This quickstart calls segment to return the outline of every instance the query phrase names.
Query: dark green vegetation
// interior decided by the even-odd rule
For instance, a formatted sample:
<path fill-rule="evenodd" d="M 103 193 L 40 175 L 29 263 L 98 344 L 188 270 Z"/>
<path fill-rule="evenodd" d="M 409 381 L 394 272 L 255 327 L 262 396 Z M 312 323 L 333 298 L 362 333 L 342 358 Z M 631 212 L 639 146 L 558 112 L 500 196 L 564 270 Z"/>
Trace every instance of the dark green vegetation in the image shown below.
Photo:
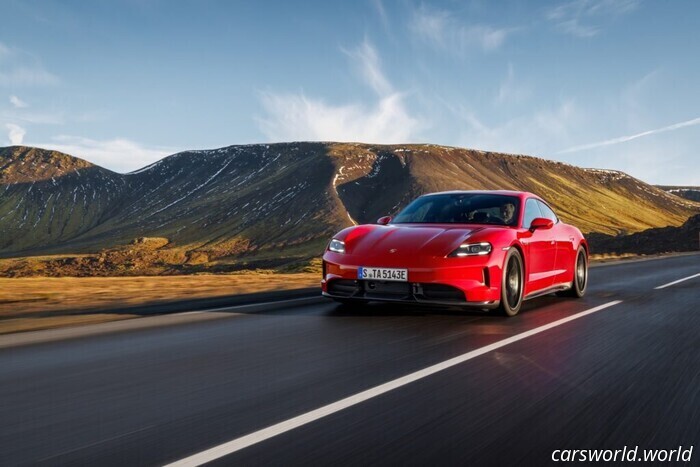
<path fill-rule="evenodd" d="M 137 263 L 162 264 L 153 273 L 195 272 L 205 270 L 223 271 L 253 267 L 282 267 L 292 271 L 319 255 L 330 235 L 355 221 L 365 223 L 395 212 L 420 193 L 458 189 L 508 189 L 533 191 L 551 202 L 562 218 L 586 231 L 615 235 L 641 231 L 650 228 L 680 225 L 700 210 L 700 204 L 674 195 L 617 171 L 585 169 L 532 157 L 509 155 L 431 145 L 377 145 L 334 143 L 285 143 L 266 145 L 233 146 L 214 150 L 180 152 L 141 170 L 121 175 L 59 152 L 17 146 L 0 149 L 0 257 L 96 253 L 92 257 L 61 260 L 80 267 L 80 275 L 89 275 L 94 268 L 106 274 L 144 271 Z M 124 247 L 141 237 L 157 238 L 154 243 Z"/>

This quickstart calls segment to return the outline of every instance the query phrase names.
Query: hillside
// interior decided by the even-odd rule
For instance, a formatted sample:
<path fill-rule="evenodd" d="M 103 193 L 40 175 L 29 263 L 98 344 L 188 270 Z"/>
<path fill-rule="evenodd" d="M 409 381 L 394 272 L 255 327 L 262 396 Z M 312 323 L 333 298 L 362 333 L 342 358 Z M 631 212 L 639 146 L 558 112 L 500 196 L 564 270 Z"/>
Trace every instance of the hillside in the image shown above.
<path fill-rule="evenodd" d="M 696 186 L 656 186 L 659 188 L 667 192 L 680 197 L 693 201 L 700 202 L 700 187 Z"/>
<path fill-rule="evenodd" d="M 382 215 L 394 212 L 420 193 L 456 189 L 521 189 L 535 192 L 550 201 L 563 219 L 580 227 L 583 231 L 610 234 L 631 233 L 654 227 L 679 226 L 700 210 L 700 204 L 670 194 L 620 172 L 596 169 L 585 169 L 533 157 L 501 154 L 431 145 L 377 145 L 330 143 L 284 143 L 267 145 L 232 146 L 213 150 L 181 152 L 128 175 L 115 173 L 70 156 L 51 151 L 18 146 L 0 149 L 0 256 L 7 257 L 43 254 L 90 253 L 129 244 L 138 237 L 158 237 L 165 241 L 156 249 L 189 264 L 221 261 L 268 265 L 314 257 L 319 253 L 330 235 L 353 222 L 372 222 Z"/>
<path fill-rule="evenodd" d="M 651 254 L 688 251 L 698 250 L 700 246 L 700 214 L 690 218 L 681 227 L 668 227 L 648 229 L 644 231 L 624 236 L 613 236 L 602 234 L 590 234 L 588 240 L 595 245 L 595 253 L 602 254 Z"/>
<path fill-rule="evenodd" d="M 119 201 L 133 188 L 126 177 L 94 165 L 86 161 L 54 151 L 23 147 L 0 148 L 0 248 L 0 252 L 7 253 L 24 250 L 36 250 L 62 244 L 93 230 L 109 218 L 119 206 Z"/>
<path fill-rule="evenodd" d="M 456 189 L 509 189 L 530 191 L 541 196 L 553 205 L 562 219 L 578 226 L 583 232 L 598 232 L 614 234 L 634 232 L 653 227 L 681 224 L 700 208 L 700 204 L 674 196 L 618 171 L 595 169 L 583 169 L 566 164 L 528 156 L 503 154 L 430 145 L 372 147 L 373 151 L 367 151 L 367 145 L 333 145 L 329 153 L 336 159 L 339 195 L 350 215 L 359 222 L 371 222 L 379 216 L 393 211 L 417 195 L 428 192 Z"/>

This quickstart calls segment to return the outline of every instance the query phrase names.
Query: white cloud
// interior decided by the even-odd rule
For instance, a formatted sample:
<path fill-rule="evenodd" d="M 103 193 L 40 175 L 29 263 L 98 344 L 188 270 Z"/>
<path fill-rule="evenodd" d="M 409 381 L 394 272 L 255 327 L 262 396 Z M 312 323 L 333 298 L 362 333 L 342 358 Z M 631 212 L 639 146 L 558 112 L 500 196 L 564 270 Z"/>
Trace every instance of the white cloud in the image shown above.
<path fill-rule="evenodd" d="M 689 185 L 696 186 L 700 184 L 700 171 L 693 163 L 693 155 L 696 141 L 682 140 L 670 137 L 647 140 L 640 139 L 632 141 L 622 146 L 610 146 L 593 149 L 585 153 L 585 158 L 581 164 L 585 167 L 602 168 L 619 170 L 648 183 L 670 185 Z"/>
<path fill-rule="evenodd" d="M 414 11 L 409 25 L 409 29 L 434 47 L 461 55 L 476 47 L 480 48 L 487 52 L 499 48 L 514 30 L 505 28 L 496 28 L 485 25 L 469 25 L 463 24 L 449 12 L 445 10 L 430 9 L 424 5 Z"/>
<path fill-rule="evenodd" d="M 32 67 L 22 66 L 18 66 L 6 71 L 0 72 L 0 86 L 46 86 L 58 84 L 59 80 L 56 76 L 38 66 Z"/>
<path fill-rule="evenodd" d="M 380 99 L 374 106 L 368 107 L 358 104 L 352 104 L 336 106 L 328 104 L 322 100 L 309 98 L 302 94 L 293 94 L 279 95 L 265 92 L 262 96 L 262 104 L 269 116 L 258 120 L 262 132 L 272 141 L 297 141 L 301 140 L 322 141 L 347 141 L 377 143 L 395 143 L 410 141 L 418 123 L 409 115 L 404 105 L 402 96 L 396 93 Z"/>
<path fill-rule="evenodd" d="M 409 25 L 410 29 L 419 35 L 433 43 L 442 47 L 446 46 L 445 41 L 446 40 L 445 33 L 448 24 L 451 20 L 450 14 L 442 10 L 428 11 L 424 5 L 419 9 L 414 11 L 412 19 Z"/>
<path fill-rule="evenodd" d="M 562 102 L 553 108 L 540 110 L 494 124 L 487 124 L 476 116 L 474 112 L 465 107 L 444 102 L 454 115 L 466 123 L 460 135 L 458 144 L 470 148 L 519 154 L 545 155 L 551 146 L 568 141 L 571 129 L 575 127 L 580 118 L 580 113 L 572 100 Z"/>
<path fill-rule="evenodd" d="M 514 69 L 511 63 L 509 64 L 506 78 L 501 82 L 495 101 L 497 105 L 520 102 L 528 97 L 531 92 L 529 88 L 516 79 Z"/>
<path fill-rule="evenodd" d="M 384 95 L 392 92 L 392 87 L 382 70 L 376 49 L 366 39 L 358 48 L 348 51 L 344 49 L 342 50 L 356 61 L 362 76 L 366 83 L 379 95 Z"/>
<path fill-rule="evenodd" d="M 640 0 L 574 0 L 569 2 L 561 4 L 549 10 L 546 15 L 547 19 L 555 23 L 557 29 L 565 33 L 582 38 L 591 37 L 596 35 L 600 32 L 601 28 L 597 23 L 613 17 L 621 16 L 636 9 Z"/>
<path fill-rule="evenodd" d="M 59 80 L 57 76 L 45 70 L 35 56 L 21 49 L 0 43 L 0 61 L 3 65 L 0 71 L 0 86 L 46 86 L 58 84 Z"/>
<path fill-rule="evenodd" d="M 28 105 L 18 97 L 15 95 L 11 95 L 9 98 L 10 103 L 16 108 L 26 108 Z"/>
<path fill-rule="evenodd" d="M 592 37 L 596 35 L 600 32 L 600 28 L 595 26 L 589 26 L 581 25 L 578 19 L 570 19 L 566 20 L 558 21 L 558 27 L 561 31 L 569 34 L 575 36 L 583 38 Z"/>
<path fill-rule="evenodd" d="M 128 139 L 117 138 L 103 141 L 68 135 L 60 135 L 53 138 L 50 142 L 44 143 L 38 142 L 31 145 L 35 146 L 60 151 L 70 155 L 82 158 L 98 165 L 117 172 L 130 172 L 141 168 L 176 152 L 174 148 L 158 147 L 146 147 Z"/>
<path fill-rule="evenodd" d="M 658 134 L 700 124 L 700 117 L 663 127 L 642 132 L 630 135 L 613 138 L 597 142 L 575 146 L 559 151 L 559 154 L 571 153 L 600 147 L 613 145 L 623 143 L 647 136 Z"/>
<path fill-rule="evenodd" d="M 26 130 L 18 125 L 10 123 L 5 125 L 8 131 L 8 137 L 11 145 L 21 145 L 23 141 L 24 137 L 26 133 Z"/>
<path fill-rule="evenodd" d="M 13 121 L 21 121 L 26 123 L 37 124 L 60 125 L 65 123 L 65 119 L 63 113 L 58 113 L 39 111 L 29 111 L 26 109 L 9 109 L 7 110 L 0 110 L 0 120 Z"/>
<path fill-rule="evenodd" d="M 389 21 L 387 13 L 382 1 L 383 0 L 372 0 L 372 4 L 385 30 L 389 30 Z"/>
<path fill-rule="evenodd" d="M 268 92 L 261 93 L 261 103 L 268 116 L 257 119 L 261 131 L 272 141 L 296 141 L 300 140 L 327 141 L 352 141 L 378 143 L 397 143 L 410 141 L 419 127 L 419 121 L 411 116 L 404 102 L 404 94 L 396 91 L 383 72 L 378 54 L 372 45 L 366 39 L 359 47 L 351 51 L 345 51 L 354 61 L 367 85 L 377 94 L 377 101 L 367 105 L 357 102 L 341 105 L 330 104 L 319 98 L 311 98 L 302 93 L 279 94 Z"/>

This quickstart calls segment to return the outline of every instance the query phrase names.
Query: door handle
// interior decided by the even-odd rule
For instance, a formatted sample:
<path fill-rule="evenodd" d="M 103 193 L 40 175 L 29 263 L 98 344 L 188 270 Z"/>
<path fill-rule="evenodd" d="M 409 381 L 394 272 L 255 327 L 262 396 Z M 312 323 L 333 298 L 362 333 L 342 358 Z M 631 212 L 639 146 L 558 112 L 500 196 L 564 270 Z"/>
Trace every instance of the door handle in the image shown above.
<path fill-rule="evenodd" d="M 550 244 L 553 245 L 555 245 L 556 241 L 555 240 L 551 240 Z"/>

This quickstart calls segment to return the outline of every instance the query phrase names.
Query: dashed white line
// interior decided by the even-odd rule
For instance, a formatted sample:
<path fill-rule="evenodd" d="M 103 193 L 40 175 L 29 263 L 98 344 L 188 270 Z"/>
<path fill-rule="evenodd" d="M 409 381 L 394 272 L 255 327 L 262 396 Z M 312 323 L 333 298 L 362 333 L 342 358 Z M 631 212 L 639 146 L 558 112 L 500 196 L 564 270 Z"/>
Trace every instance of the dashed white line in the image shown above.
<path fill-rule="evenodd" d="M 497 349 L 540 333 L 553 328 L 621 303 L 622 301 L 616 300 L 592 308 L 485 346 L 380 385 L 276 424 L 192 455 L 167 465 L 166 467 L 183 466 L 198 466 L 202 465 L 297 428 L 391 391 L 482 355 Z"/>
<path fill-rule="evenodd" d="M 698 277 L 700 277 L 700 273 L 683 278 L 679 279 L 669 283 L 659 286 L 655 287 L 655 290 L 662 289 L 666 288 L 685 281 Z"/>

